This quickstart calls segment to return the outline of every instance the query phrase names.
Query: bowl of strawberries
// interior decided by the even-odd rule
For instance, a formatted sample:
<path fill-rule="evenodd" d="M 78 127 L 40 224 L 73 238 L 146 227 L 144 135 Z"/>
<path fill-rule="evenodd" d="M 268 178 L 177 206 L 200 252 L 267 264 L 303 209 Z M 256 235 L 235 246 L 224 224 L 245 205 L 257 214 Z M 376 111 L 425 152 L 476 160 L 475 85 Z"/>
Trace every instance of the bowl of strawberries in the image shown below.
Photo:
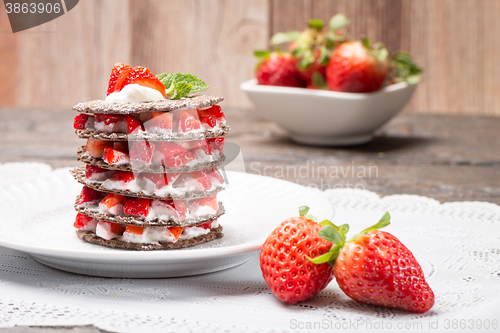
<path fill-rule="evenodd" d="M 416 65 L 408 54 L 400 52 L 391 55 L 381 43 L 372 44 L 368 39 L 350 40 L 348 31 L 349 21 L 343 14 L 333 16 L 327 27 L 321 20 L 310 20 L 308 28 L 301 32 L 295 31 L 274 34 L 270 42 L 276 49 L 272 51 L 255 51 L 259 60 L 254 79 L 242 83 L 240 87 L 248 96 L 262 115 L 287 130 L 292 140 L 301 144 L 335 146 L 362 144 L 371 141 L 376 131 L 401 111 L 411 98 L 421 77 L 421 69 Z M 288 42 L 288 51 L 281 51 L 280 45 Z"/>

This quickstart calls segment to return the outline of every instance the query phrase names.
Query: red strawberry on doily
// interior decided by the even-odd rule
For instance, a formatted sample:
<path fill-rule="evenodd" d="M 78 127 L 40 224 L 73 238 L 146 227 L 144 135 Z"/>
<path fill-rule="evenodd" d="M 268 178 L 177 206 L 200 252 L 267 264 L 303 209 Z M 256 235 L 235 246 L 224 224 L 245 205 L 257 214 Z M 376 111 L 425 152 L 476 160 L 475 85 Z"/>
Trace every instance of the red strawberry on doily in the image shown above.
<path fill-rule="evenodd" d="M 434 305 L 434 294 L 425 279 L 422 269 L 411 252 L 395 237 L 389 233 L 378 230 L 390 224 L 390 216 L 387 212 L 378 223 L 364 230 L 346 242 L 346 234 L 350 227 L 346 224 L 338 226 L 327 220 L 317 224 L 305 215 L 308 208 L 302 207 L 301 217 L 288 219 L 278 226 L 264 243 L 260 256 L 262 273 L 269 287 L 278 298 L 287 303 L 295 303 L 303 301 L 315 295 L 329 283 L 334 275 L 340 287 L 350 298 L 362 303 L 402 309 L 408 311 L 420 313 L 428 311 Z"/>
<path fill-rule="evenodd" d="M 318 234 L 322 226 L 312 220 L 306 215 L 309 209 L 308 207 L 299 207 L 300 217 L 289 218 L 281 223 L 269 236 L 264 243 L 260 255 L 260 265 L 264 279 L 271 290 L 279 299 L 287 303 L 298 303 L 313 297 L 326 287 L 333 278 L 333 267 L 326 262 L 321 264 L 316 264 L 307 259 L 317 257 L 329 252 L 332 246 L 331 242 L 321 238 Z"/>
<path fill-rule="evenodd" d="M 334 254 L 330 260 L 335 260 L 334 274 L 339 285 L 346 295 L 359 302 L 369 304 L 397 308 L 413 312 L 422 313 L 427 311 L 433 306 L 435 298 L 431 289 L 425 280 L 424 274 L 422 269 L 410 250 L 403 245 L 397 238 L 390 233 L 378 230 L 390 224 L 390 216 L 387 212 L 378 223 L 364 230 L 342 246 L 342 237 L 335 226 L 325 226 L 322 232 L 329 239 L 340 239 L 339 247 L 330 253 Z M 340 249 L 336 261 L 334 252 Z"/>

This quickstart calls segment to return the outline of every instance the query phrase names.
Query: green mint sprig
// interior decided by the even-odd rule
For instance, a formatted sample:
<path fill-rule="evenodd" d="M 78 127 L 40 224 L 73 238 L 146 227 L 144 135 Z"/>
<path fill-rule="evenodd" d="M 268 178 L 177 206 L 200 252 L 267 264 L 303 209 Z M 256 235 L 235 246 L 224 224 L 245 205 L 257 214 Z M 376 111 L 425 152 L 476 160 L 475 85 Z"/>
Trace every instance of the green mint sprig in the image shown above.
<path fill-rule="evenodd" d="M 207 90 L 209 87 L 205 82 L 190 74 L 178 73 L 163 73 L 156 76 L 165 87 L 168 98 L 173 99 L 180 99 L 196 92 Z"/>

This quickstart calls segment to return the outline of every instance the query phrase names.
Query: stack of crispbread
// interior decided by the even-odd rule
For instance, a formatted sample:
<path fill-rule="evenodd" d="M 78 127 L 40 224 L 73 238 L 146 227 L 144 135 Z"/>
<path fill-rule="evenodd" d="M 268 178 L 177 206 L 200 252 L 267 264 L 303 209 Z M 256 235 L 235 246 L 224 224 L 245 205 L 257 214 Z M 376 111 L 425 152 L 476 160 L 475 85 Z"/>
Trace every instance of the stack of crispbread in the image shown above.
<path fill-rule="evenodd" d="M 222 228 L 216 220 L 225 212 L 222 203 L 217 201 L 217 194 L 224 189 L 226 182 L 218 168 L 224 163 L 225 157 L 223 153 L 224 137 L 229 131 L 225 117 L 218 105 L 224 98 L 204 95 L 176 100 L 165 99 L 149 102 L 121 103 L 109 103 L 105 101 L 92 101 L 76 105 L 73 109 L 79 113 L 75 119 L 76 134 L 88 142 L 77 150 L 77 159 L 86 165 L 72 170 L 73 177 L 84 186 L 75 204 L 77 215 L 74 225 L 80 238 L 89 242 L 110 247 L 137 250 L 169 249 L 190 247 L 222 237 Z"/>

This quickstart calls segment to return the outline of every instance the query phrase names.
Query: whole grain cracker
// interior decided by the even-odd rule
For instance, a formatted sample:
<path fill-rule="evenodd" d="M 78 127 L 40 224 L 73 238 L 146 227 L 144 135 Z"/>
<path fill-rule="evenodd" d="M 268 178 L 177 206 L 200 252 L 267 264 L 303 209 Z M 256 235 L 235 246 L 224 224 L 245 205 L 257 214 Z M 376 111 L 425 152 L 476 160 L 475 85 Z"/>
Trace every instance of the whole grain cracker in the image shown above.
<path fill-rule="evenodd" d="M 136 243 L 128 242 L 116 239 L 106 240 L 96 235 L 95 232 L 78 230 L 77 233 L 78 237 L 83 240 L 88 242 L 103 246 L 131 250 L 143 251 L 177 249 L 191 247 L 211 241 L 223 237 L 222 226 L 211 229 L 209 233 L 192 238 L 180 240 L 174 243 L 160 243 L 156 244 L 142 243 Z"/>
<path fill-rule="evenodd" d="M 110 170 L 139 172 L 162 173 L 187 173 L 200 170 L 216 168 L 224 164 L 226 157 L 223 155 L 219 157 L 216 161 L 200 163 L 192 167 L 187 166 L 176 168 L 169 168 L 159 165 L 145 165 L 135 164 L 133 167 L 131 164 L 115 165 L 109 165 L 100 158 L 95 158 L 85 154 L 86 146 L 81 146 L 77 151 L 77 160 L 89 164 Z"/>
<path fill-rule="evenodd" d="M 184 98 L 177 100 L 163 100 L 152 102 L 128 103 L 107 103 L 102 100 L 97 100 L 80 103 L 74 106 L 72 109 L 80 113 L 95 114 L 127 114 L 145 112 L 166 112 L 184 108 L 189 109 L 205 108 L 219 103 L 224 100 L 224 98 L 215 96 L 204 95 L 194 96 L 195 97 Z"/>

